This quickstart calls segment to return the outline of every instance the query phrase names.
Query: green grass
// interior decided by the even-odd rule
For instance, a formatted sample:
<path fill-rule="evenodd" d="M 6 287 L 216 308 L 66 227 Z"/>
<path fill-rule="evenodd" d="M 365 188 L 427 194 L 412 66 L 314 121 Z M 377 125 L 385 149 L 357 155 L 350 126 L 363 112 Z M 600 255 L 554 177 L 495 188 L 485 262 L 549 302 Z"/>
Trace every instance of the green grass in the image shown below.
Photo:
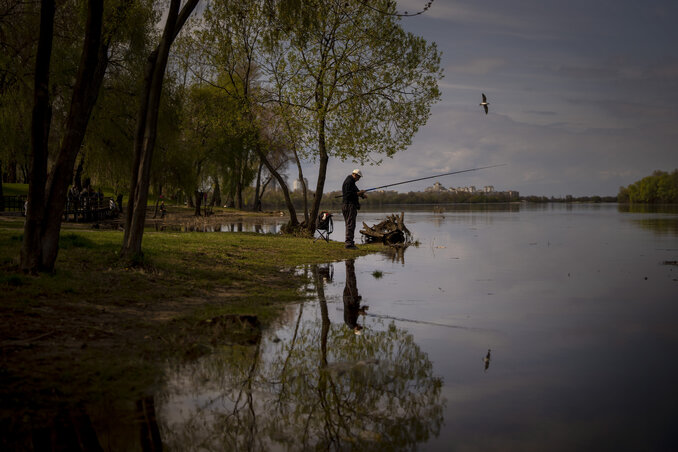
<path fill-rule="evenodd" d="M 8 183 L 3 183 L 3 195 L 7 196 L 28 195 L 28 184 Z"/>

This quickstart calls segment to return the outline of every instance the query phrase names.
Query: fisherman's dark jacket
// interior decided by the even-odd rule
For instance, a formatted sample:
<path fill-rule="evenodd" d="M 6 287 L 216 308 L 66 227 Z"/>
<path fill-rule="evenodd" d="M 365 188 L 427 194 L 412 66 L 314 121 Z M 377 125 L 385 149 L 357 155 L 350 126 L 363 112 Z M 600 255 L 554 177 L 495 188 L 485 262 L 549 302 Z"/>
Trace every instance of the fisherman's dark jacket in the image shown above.
<path fill-rule="evenodd" d="M 342 186 L 343 204 L 350 204 L 354 205 L 359 208 L 360 206 L 358 194 L 359 190 L 356 184 L 355 180 L 352 175 L 349 175 L 344 181 Z"/>

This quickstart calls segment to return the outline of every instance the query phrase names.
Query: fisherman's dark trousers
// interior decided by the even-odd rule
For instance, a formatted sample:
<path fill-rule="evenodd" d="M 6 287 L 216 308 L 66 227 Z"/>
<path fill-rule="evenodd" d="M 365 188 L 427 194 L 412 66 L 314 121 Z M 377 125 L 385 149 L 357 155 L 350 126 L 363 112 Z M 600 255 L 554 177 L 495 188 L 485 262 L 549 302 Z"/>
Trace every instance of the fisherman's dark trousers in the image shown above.
<path fill-rule="evenodd" d="M 356 224 L 357 212 L 357 206 L 354 204 L 344 203 L 342 206 L 342 212 L 345 222 L 345 227 L 346 231 L 345 238 L 345 245 L 354 245 L 354 236 Z"/>

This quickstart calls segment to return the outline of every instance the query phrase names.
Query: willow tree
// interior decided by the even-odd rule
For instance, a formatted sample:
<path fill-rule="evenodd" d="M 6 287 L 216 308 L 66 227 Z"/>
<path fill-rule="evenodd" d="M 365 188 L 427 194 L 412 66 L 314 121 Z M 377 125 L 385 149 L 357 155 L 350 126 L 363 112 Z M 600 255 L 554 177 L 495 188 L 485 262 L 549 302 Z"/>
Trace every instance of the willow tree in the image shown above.
<path fill-rule="evenodd" d="M 270 111 L 263 107 L 267 100 L 262 95 L 261 84 L 265 82 L 259 69 L 265 56 L 264 39 L 271 25 L 269 18 L 266 13 L 268 0 L 234 0 L 226 2 L 212 2 L 206 9 L 202 20 L 195 29 L 194 33 L 187 46 L 193 55 L 194 76 L 203 82 L 218 88 L 242 106 L 243 132 L 248 135 L 247 143 L 252 152 L 276 179 L 283 192 L 290 215 L 290 222 L 294 227 L 298 224 L 295 208 L 292 202 L 286 182 L 280 170 L 279 153 L 268 152 L 281 147 L 272 146 L 265 129 L 270 127 Z M 291 0 L 282 2 L 289 8 L 297 9 Z M 247 170 L 247 165 L 243 163 L 242 168 Z"/>
<path fill-rule="evenodd" d="M 183 109 L 181 134 L 184 147 L 191 150 L 190 155 L 192 183 L 191 192 L 195 193 L 196 215 L 199 215 L 201 199 L 210 186 L 223 187 L 229 197 L 234 197 L 238 208 L 242 208 L 243 202 L 242 189 L 253 180 L 255 171 L 249 157 L 250 151 L 247 141 L 246 126 L 242 121 L 241 105 L 228 96 L 223 90 L 207 84 L 194 84 L 186 89 Z M 218 183 L 221 175 L 223 183 Z"/>
<path fill-rule="evenodd" d="M 0 165 L 5 183 L 27 182 L 21 176 L 22 169 L 28 169 L 30 143 L 30 122 L 32 101 L 31 70 L 34 66 L 34 53 L 38 16 L 35 5 L 19 0 L 7 0 L 0 3 L 0 134 L 3 138 L 0 142 Z M 0 193 L 3 181 L 0 180 Z"/>
<path fill-rule="evenodd" d="M 271 82 L 269 93 L 302 128 L 306 138 L 303 156 L 318 163 L 318 175 L 315 190 L 316 194 L 307 227 L 312 231 L 319 211 L 330 157 L 363 163 L 369 158 L 390 157 L 410 144 L 413 136 L 429 117 L 431 105 L 441 97 L 436 83 L 442 77 L 439 52 L 434 44 L 403 30 L 393 1 L 386 0 L 367 2 L 357 0 L 329 0 L 324 2 L 302 3 L 296 10 L 280 16 L 279 26 L 272 28 L 270 54 L 266 71 Z"/>

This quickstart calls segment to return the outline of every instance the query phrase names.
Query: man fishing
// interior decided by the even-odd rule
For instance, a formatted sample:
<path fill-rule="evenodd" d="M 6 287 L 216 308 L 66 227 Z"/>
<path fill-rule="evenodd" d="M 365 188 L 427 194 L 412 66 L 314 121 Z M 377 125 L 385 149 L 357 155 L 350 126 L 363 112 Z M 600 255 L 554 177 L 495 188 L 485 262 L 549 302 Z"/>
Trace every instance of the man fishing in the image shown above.
<path fill-rule="evenodd" d="M 357 249 L 354 242 L 354 234 L 356 225 L 357 211 L 360 207 L 359 197 L 366 199 L 365 190 L 359 190 L 355 183 L 363 176 L 359 169 L 354 169 L 350 175 L 344 180 L 342 187 L 342 196 L 343 200 L 342 211 L 345 221 L 346 228 L 345 243 L 346 249 Z"/>

